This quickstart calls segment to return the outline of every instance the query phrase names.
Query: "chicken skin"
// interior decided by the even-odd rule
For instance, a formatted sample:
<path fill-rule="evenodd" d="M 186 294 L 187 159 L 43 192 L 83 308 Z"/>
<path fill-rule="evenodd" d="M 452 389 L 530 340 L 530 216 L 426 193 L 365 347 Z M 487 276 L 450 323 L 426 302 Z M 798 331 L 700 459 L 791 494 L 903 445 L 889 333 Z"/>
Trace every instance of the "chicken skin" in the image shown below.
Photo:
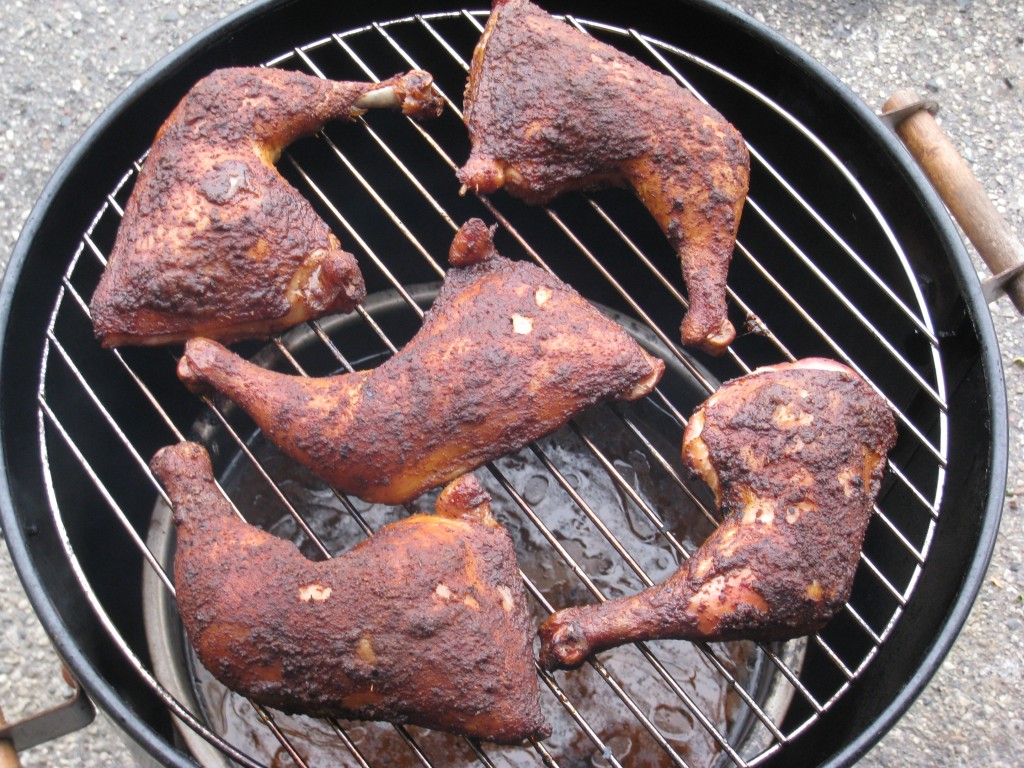
<path fill-rule="evenodd" d="M 515 743 L 549 734 L 540 709 L 533 651 L 533 628 L 511 538 L 491 514 L 488 494 L 470 474 L 452 483 L 440 494 L 434 515 L 417 514 L 385 527 L 341 556 L 316 563 L 305 558 L 294 545 L 241 521 L 218 488 L 206 449 L 191 442 L 163 448 L 150 464 L 171 499 L 177 535 L 174 574 L 179 611 L 189 638 L 204 666 L 226 686 L 264 705 L 292 713 L 406 723 L 503 743 Z"/>
<path fill-rule="evenodd" d="M 749 156 L 741 136 L 719 113 L 699 101 L 673 79 L 556 19 L 526 0 L 495 0 L 486 28 L 474 52 L 465 96 L 464 117 L 472 143 L 470 158 L 457 174 L 466 188 L 485 195 L 502 188 L 529 203 L 545 203 L 566 191 L 617 185 L 631 186 L 656 220 L 680 258 L 690 306 L 680 328 L 683 343 L 718 355 L 732 342 L 736 333 L 726 314 L 726 278 L 749 181 Z"/>
<path fill-rule="evenodd" d="M 303 321 L 331 313 L 351 311 L 365 296 L 364 280 L 353 256 L 346 252 L 307 200 L 281 176 L 274 165 L 287 145 L 332 120 L 350 120 L 373 107 L 397 108 L 418 118 L 438 115 L 443 104 L 426 72 L 414 71 L 377 84 L 329 81 L 299 73 L 269 68 L 229 68 L 215 71 L 193 86 L 159 130 L 131 194 L 107 266 L 90 303 L 95 333 L 104 346 L 169 344 L 202 335 L 228 342 L 244 338 L 263 338 Z"/>
<path fill-rule="evenodd" d="M 711 641 L 743 639 L 788 639 L 818 631 L 849 598 L 861 548 L 890 449 L 896 441 L 894 417 L 884 401 L 855 372 L 831 360 L 814 358 L 760 369 L 726 384 L 695 411 L 683 435 L 683 461 L 709 484 L 726 519 L 670 579 L 636 595 L 557 612 L 541 625 L 541 664 L 547 669 L 576 667 L 592 653 L 632 641 L 669 638 Z"/>
<path fill-rule="evenodd" d="M 495 253 L 491 231 L 476 218 L 463 226 L 453 242 L 450 258 L 453 265 L 419 331 L 401 351 L 375 369 L 322 378 L 308 378 L 269 371 L 248 362 L 211 340 L 191 339 L 178 365 L 178 375 L 194 392 L 216 389 L 243 407 L 275 445 L 340 490 L 373 502 L 399 504 L 558 429 L 578 412 L 604 399 L 637 399 L 652 390 L 664 371 L 664 362 L 648 354 L 618 326 L 558 278 L 531 264 L 506 259 Z"/>

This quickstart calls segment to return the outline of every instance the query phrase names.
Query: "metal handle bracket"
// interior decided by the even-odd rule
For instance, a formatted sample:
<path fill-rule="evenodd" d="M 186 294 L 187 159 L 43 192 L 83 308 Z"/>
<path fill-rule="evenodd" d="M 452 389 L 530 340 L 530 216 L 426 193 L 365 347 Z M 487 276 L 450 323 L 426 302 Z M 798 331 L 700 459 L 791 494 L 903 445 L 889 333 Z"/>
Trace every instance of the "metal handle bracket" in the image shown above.
<path fill-rule="evenodd" d="M 3 723 L 0 717 L 0 742 L 8 741 L 13 745 L 15 752 L 20 752 L 76 731 L 91 723 L 95 717 L 95 707 L 68 670 L 63 667 L 63 676 L 71 691 L 70 696 L 64 701 L 50 708 L 9 723 Z"/>
<path fill-rule="evenodd" d="M 906 119 L 919 111 L 924 110 L 935 116 L 940 110 L 939 103 L 932 99 L 919 99 L 909 104 L 884 111 L 878 115 L 880 120 L 893 130 Z"/>

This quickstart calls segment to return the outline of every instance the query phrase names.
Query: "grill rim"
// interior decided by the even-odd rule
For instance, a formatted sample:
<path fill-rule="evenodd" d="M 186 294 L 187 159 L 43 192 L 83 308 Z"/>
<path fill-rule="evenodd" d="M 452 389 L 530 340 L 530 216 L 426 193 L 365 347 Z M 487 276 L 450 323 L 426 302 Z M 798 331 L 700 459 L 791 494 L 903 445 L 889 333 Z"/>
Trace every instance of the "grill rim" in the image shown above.
<path fill-rule="evenodd" d="M 159 124 L 188 86 L 212 67 L 255 62 L 263 49 L 253 36 L 273 42 L 276 49 L 283 50 L 277 16 L 290 12 L 288 33 L 305 42 L 324 29 L 321 15 L 309 10 L 329 3 L 294 0 L 260 0 L 214 25 L 158 62 L 133 83 L 90 127 L 55 171 L 29 216 L 12 253 L 0 290 L 0 382 L 7 393 L 12 372 L 19 368 L 18 350 L 43 347 L 48 309 L 43 312 L 42 322 L 25 333 L 25 312 L 11 315 L 40 290 L 22 278 L 27 264 L 57 259 L 59 277 L 80 236 L 96 213 L 93 200 L 84 205 L 78 192 L 84 188 L 113 189 L 124 166 L 103 161 L 112 154 L 133 158 L 142 154 Z M 864 754 L 912 703 L 941 664 L 966 619 L 982 583 L 998 532 L 1008 459 L 1008 413 L 1004 380 L 993 325 L 967 252 L 938 197 L 898 141 L 844 84 L 793 44 L 747 16 L 714 0 L 654 3 L 658 5 L 688 5 L 726 19 L 732 28 L 770 45 L 786 65 L 802 70 L 802 74 L 829 92 L 834 102 L 886 151 L 891 168 L 898 169 L 950 256 L 948 267 L 969 315 L 964 321 L 977 338 L 989 413 L 987 496 L 977 534 L 977 543 L 956 595 L 916 671 L 883 711 L 843 748 L 834 754 L 828 764 L 846 764 Z M 150 753 L 169 764 L 192 765 L 121 699 L 116 689 L 88 658 L 49 595 L 13 501 L 41 491 L 30 487 L 32 479 L 12 475 L 8 446 L 10 406 L 4 406 L 2 414 L 4 430 L 0 446 L 0 518 L 14 564 L 36 613 L 64 661 L 120 729 Z M 600 4 L 588 8 L 588 15 L 601 16 Z M 386 16 L 388 8 L 377 8 L 371 15 Z M 11 334 L 12 315 L 21 334 Z M 25 422 L 34 423 L 34 413 Z"/>

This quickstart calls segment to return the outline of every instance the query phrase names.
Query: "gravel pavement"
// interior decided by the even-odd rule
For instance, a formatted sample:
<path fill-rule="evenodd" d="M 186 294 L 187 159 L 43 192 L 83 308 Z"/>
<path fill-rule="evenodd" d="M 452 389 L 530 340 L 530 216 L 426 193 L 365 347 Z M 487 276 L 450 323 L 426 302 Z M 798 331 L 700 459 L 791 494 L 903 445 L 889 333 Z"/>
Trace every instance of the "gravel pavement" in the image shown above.
<path fill-rule="evenodd" d="M 844 0 L 840 2 L 743 0 L 736 5 L 797 43 L 831 70 L 875 110 L 896 87 L 909 86 L 940 101 L 941 122 L 1019 235 L 1024 232 L 1024 3 L 989 0 Z M 144 0 L 122 3 L 87 0 L 8 1 L 0 6 L 0 101 L 4 106 L 0 140 L 0 256 L 4 263 L 34 202 L 59 161 L 102 110 L 146 68 L 206 26 L 246 4 L 236 1 L 187 2 Z M 1024 764 L 1024 575 L 1024 515 L 1019 507 L 1024 504 L 1024 322 L 1005 299 L 992 305 L 1011 404 L 1010 473 L 1003 521 L 993 562 L 965 629 L 938 674 L 907 715 L 860 764 L 864 766 L 1007 766 Z M 65 694 L 57 664 L 13 570 L 6 548 L 0 545 L 0 705 L 10 720 L 52 704 Z M 132 766 L 133 760 L 111 727 L 101 718 L 83 731 L 21 754 L 24 766 Z"/>

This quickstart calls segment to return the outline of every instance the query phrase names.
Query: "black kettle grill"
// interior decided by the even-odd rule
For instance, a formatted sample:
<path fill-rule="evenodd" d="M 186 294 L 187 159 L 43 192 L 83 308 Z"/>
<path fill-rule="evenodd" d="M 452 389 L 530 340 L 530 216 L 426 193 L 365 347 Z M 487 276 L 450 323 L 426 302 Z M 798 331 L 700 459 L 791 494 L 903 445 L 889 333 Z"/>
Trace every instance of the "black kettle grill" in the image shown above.
<path fill-rule="evenodd" d="M 675 331 L 686 304 L 674 256 L 639 202 L 622 191 L 568 196 L 547 208 L 528 208 L 505 195 L 460 197 L 452 170 L 469 154 L 460 112 L 467 65 L 488 9 L 384 0 L 371 6 L 274 0 L 254 4 L 195 39 L 143 76 L 93 126 L 59 169 L 25 226 L 2 285 L 0 507 L 8 545 L 32 603 L 62 658 L 96 704 L 158 763 L 179 766 L 226 759 L 253 766 L 284 757 L 312 766 L 323 747 L 341 765 L 392 765 L 849 765 L 898 719 L 937 669 L 965 619 L 988 563 L 999 521 L 1007 455 L 1006 400 L 991 319 L 962 243 L 937 197 L 890 131 L 836 80 L 797 49 L 747 17 L 718 2 L 548 3 L 549 11 L 678 78 L 741 129 L 752 153 L 752 183 L 730 275 L 730 313 L 741 334 L 727 354 L 715 360 L 678 346 Z M 450 103 L 442 119 L 421 125 L 390 115 L 371 115 L 294 144 L 279 166 L 312 201 L 363 267 L 371 298 L 354 316 L 315 323 L 265 344 L 241 344 L 236 349 L 280 370 L 316 375 L 375 364 L 409 340 L 436 288 L 454 229 L 473 215 L 499 224 L 498 250 L 551 269 L 620 321 L 670 366 L 658 392 L 638 407 L 605 406 L 544 441 L 483 471 L 502 519 L 523 544 L 523 570 L 538 616 L 571 601 L 602 599 L 664 578 L 714 524 L 707 493 L 681 471 L 677 443 L 688 414 L 722 382 L 765 364 L 815 355 L 835 358 L 858 370 L 895 409 L 899 432 L 848 607 L 819 634 L 795 644 L 692 647 L 683 660 L 676 644 L 651 644 L 599 659 L 579 673 L 541 676 L 557 737 L 515 751 L 452 740 L 400 726 L 305 722 L 242 703 L 230 723 L 214 713 L 210 692 L 176 625 L 169 565 L 174 543 L 146 460 L 161 446 L 186 437 L 205 440 L 240 508 L 281 507 L 262 523 L 322 554 L 339 552 L 401 510 L 378 510 L 301 483 L 237 410 L 187 393 L 174 376 L 175 349 L 101 350 L 93 338 L 87 304 L 106 259 L 137 170 L 158 126 L 189 87 L 212 68 L 243 64 L 287 67 L 335 79 L 380 79 L 414 66 L 430 70 Z M 253 728 L 243 740 L 234 729 L 241 720 Z"/>

